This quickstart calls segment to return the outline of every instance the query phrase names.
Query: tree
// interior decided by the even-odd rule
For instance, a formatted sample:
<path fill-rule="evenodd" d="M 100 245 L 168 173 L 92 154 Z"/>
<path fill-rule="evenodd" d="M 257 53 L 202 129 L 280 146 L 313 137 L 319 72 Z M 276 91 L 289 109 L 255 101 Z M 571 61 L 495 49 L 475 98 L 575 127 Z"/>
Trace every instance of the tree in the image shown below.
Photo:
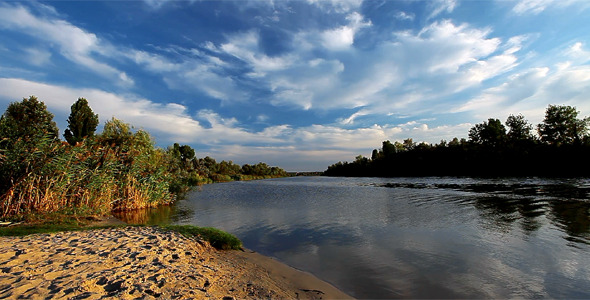
<path fill-rule="evenodd" d="M 532 132 L 533 126 L 527 121 L 523 115 L 520 114 L 516 116 L 515 115 L 511 115 L 507 118 L 506 123 L 507 128 L 508 126 L 508 131 L 507 136 L 509 140 L 514 141 L 532 140 L 533 138 Z"/>
<path fill-rule="evenodd" d="M 383 141 L 382 146 L 382 150 L 383 156 L 387 158 L 389 157 L 393 157 L 393 155 L 397 152 L 395 147 L 388 139 L 387 141 Z"/>
<path fill-rule="evenodd" d="M 485 121 L 472 127 L 469 132 L 469 137 L 471 141 L 477 144 L 492 146 L 494 147 L 500 145 L 505 141 L 506 137 L 506 129 L 500 120 L 491 118 Z"/>
<path fill-rule="evenodd" d="M 93 136 L 96 129 L 99 123 L 99 119 L 97 114 L 94 114 L 87 101 L 85 98 L 79 98 L 71 107 L 71 113 L 68 119 L 68 128 L 65 130 L 64 135 L 65 139 L 72 145 L 76 145 L 76 143 L 80 142 L 85 138 Z"/>
<path fill-rule="evenodd" d="M 380 153 L 377 149 L 373 149 L 371 157 L 371 160 L 374 161 L 380 158 Z"/>
<path fill-rule="evenodd" d="M 564 106 L 548 105 L 543 123 L 539 124 L 537 129 L 541 140 L 546 143 L 557 146 L 575 144 L 579 144 L 587 137 L 590 118 L 578 119 L 578 112 L 575 107 L 569 106 Z"/>
<path fill-rule="evenodd" d="M 416 145 L 412 138 L 408 138 L 403 141 L 403 147 L 404 151 L 411 151 L 415 149 Z"/>
<path fill-rule="evenodd" d="M 7 108 L 4 114 L 0 119 L 0 139 L 6 139 L 14 141 L 20 138 L 30 141 L 34 141 L 46 137 L 56 140 L 58 139 L 59 131 L 53 119 L 54 115 L 48 111 L 46 105 L 34 96 L 27 98 L 23 98 L 22 102 L 12 102 Z"/>
<path fill-rule="evenodd" d="M 59 132 L 55 122 L 53 120 L 53 115 L 47 109 L 46 105 L 34 96 L 30 96 L 28 99 L 24 98 L 21 102 L 10 103 L 5 112 L 0 119 L 0 194 L 5 192 L 10 186 L 24 178 L 32 172 L 44 167 L 54 154 L 53 153 L 59 145 L 57 142 Z"/>

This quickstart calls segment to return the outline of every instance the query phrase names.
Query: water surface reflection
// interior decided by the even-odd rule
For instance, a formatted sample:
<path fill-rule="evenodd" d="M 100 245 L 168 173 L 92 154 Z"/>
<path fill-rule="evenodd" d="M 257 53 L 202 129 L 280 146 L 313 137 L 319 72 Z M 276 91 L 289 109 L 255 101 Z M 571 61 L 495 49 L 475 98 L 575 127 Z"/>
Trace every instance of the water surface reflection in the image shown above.
<path fill-rule="evenodd" d="M 317 275 L 358 298 L 510 298 L 516 297 L 573 298 L 590 298 L 590 272 L 587 267 L 590 263 L 590 180 L 499 179 L 489 180 L 465 178 L 352 178 L 300 177 L 259 181 L 226 183 L 205 186 L 162 213 L 151 212 L 140 218 L 152 223 L 165 222 L 217 227 L 237 235 L 247 247 Z"/>

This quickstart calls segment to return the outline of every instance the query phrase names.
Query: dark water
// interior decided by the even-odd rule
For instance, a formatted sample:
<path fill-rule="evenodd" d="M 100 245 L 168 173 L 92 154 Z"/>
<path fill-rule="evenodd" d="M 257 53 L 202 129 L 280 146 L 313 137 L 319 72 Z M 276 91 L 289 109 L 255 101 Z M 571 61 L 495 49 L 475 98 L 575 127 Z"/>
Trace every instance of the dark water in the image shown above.
<path fill-rule="evenodd" d="M 207 185 L 192 193 L 174 207 L 149 211 L 131 216 L 139 222 L 190 224 L 216 227 L 235 234 L 243 241 L 246 247 L 275 258 L 297 268 L 310 272 L 358 298 L 590 298 L 590 180 L 503 179 L 499 180 L 455 178 L 353 178 L 300 177 L 280 179 Z"/>

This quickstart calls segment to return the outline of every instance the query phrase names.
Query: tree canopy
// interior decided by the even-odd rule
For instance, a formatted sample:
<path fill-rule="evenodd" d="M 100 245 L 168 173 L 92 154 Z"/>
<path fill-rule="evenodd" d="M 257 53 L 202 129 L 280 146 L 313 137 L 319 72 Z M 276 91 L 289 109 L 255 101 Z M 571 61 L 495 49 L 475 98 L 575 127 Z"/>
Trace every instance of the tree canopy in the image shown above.
<path fill-rule="evenodd" d="M 47 136 L 53 139 L 58 139 L 59 131 L 56 124 L 53 120 L 54 115 L 48 111 L 46 105 L 33 95 L 28 98 L 23 98 L 22 102 L 16 102 L 10 103 L 5 112 L 0 119 L 0 137 L 12 139 L 22 138 L 23 139 L 32 140 Z"/>
<path fill-rule="evenodd" d="M 71 112 L 68 118 L 68 127 L 64 133 L 64 137 L 69 144 L 73 145 L 81 141 L 85 138 L 93 136 L 99 123 L 98 114 L 94 114 L 87 101 L 85 98 L 79 98 L 71 107 Z"/>
<path fill-rule="evenodd" d="M 578 119 L 578 112 L 575 107 L 567 106 L 563 106 L 549 105 L 546 111 L 545 117 L 542 123 L 538 125 L 538 131 L 541 141 L 553 145 L 558 146 L 572 144 L 580 144 L 588 134 L 588 128 L 590 121 L 589 117 L 582 119 Z"/>
<path fill-rule="evenodd" d="M 422 142 L 417 144 L 410 138 L 400 142 L 384 141 L 381 149 L 373 149 L 370 159 L 358 155 L 353 162 L 338 162 L 328 167 L 324 174 L 334 176 L 520 176 L 561 176 L 565 177 L 582 176 L 590 176 L 590 138 L 588 134 L 589 118 L 580 119 L 575 107 L 550 105 L 547 109 L 544 121 L 537 126 L 540 139 L 533 134 L 533 125 L 529 124 L 523 115 L 510 115 L 504 125 L 499 119 L 491 118 L 472 127 L 468 132 L 469 140 L 454 137 L 449 143 L 443 140 L 438 144 L 433 145 Z"/>
<path fill-rule="evenodd" d="M 470 129 L 469 134 L 470 141 L 474 143 L 484 145 L 488 145 L 494 147 L 498 146 L 504 143 L 506 139 L 506 129 L 500 120 L 491 118 L 481 123 L 476 125 Z"/>

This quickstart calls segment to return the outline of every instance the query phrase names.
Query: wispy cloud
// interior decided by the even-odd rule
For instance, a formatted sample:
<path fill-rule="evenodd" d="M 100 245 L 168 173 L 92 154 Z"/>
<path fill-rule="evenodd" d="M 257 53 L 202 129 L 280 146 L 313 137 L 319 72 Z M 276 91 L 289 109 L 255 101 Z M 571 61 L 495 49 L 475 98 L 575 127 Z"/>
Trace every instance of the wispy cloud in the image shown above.
<path fill-rule="evenodd" d="M 205 56 L 197 49 L 188 50 L 191 55 L 180 55 L 174 60 L 159 54 L 136 50 L 131 49 L 127 51 L 126 57 L 149 72 L 160 76 L 169 88 L 177 90 L 188 91 L 196 91 L 201 92 L 213 98 L 221 100 L 224 104 L 234 101 L 242 101 L 246 99 L 246 92 L 239 89 L 236 82 L 230 77 L 224 74 L 223 66 L 223 62 L 213 56 Z"/>
<path fill-rule="evenodd" d="M 429 1 L 429 7 L 431 8 L 431 12 L 427 18 L 427 19 L 431 19 L 434 18 L 444 12 L 449 13 L 453 12 L 453 11 L 457 5 L 457 1 L 455 0 L 432 0 L 434 1 Z"/>
<path fill-rule="evenodd" d="M 469 111 L 482 120 L 489 117 L 493 117 L 505 119 L 509 114 L 522 113 L 534 123 L 540 123 L 544 115 L 545 109 L 549 104 L 572 105 L 583 111 L 590 111 L 590 104 L 587 100 L 587 96 L 590 91 L 590 66 L 584 65 L 573 66 L 569 64 L 559 64 L 552 68 L 546 67 L 532 68 L 513 75 L 500 85 L 484 90 L 481 94 L 457 108 L 456 111 Z"/>
<path fill-rule="evenodd" d="M 510 70 L 518 64 L 516 55 L 519 45 L 517 39 L 512 39 L 503 44 L 500 38 L 488 37 L 491 30 L 474 28 L 464 24 L 458 26 L 447 20 L 433 23 L 416 33 L 405 31 L 395 33 L 389 41 L 384 41 L 373 49 L 353 51 L 348 58 L 334 55 L 332 60 L 317 59 L 307 62 L 303 60 L 318 48 L 313 42 L 315 36 L 310 33 L 300 33 L 296 38 L 301 47 L 296 49 L 292 56 L 297 58 L 292 65 L 278 72 L 270 72 L 258 79 L 269 83 L 274 94 L 273 103 L 278 105 L 291 103 L 302 108 L 332 109 L 364 107 L 364 113 L 385 114 L 395 111 L 410 115 L 416 108 L 409 103 L 423 103 L 434 98 L 454 93 L 476 85 Z"/>
<path fill-rule="evenodd" d="M 362 4 L 363 0 L 307 0 L 308 3 L 315 5 L 320 8 L 326 11 L 331 12 L 331 11 L 339 13 L 346 13 L 357 10 Z"/>
<path fill-rule="evenodd" d="M 525 14 L 538 14 L 552 7 L 555 8 L 562 8 L 567 7 L 573 5 L 580 5 L 580 9 L 586 9 L 590 7 L 590 3 L 585 0 L 519 0 L 513 8 L 513 12 L 520 15 Z"/>
<path fill-rule="evenodd" d="M 405 12 L 403 11 L 397 11 L 394 15 L 395 18 L 401 20 L 406 20 L 410 21 L 414 20 L 415 16 L 414 14 Z"/>
<path fill-rule="evenodd" d="M 52 15 L 35 16 L 29 9 L 23 6 L 4 4 L 0 6 L 0 20 L 1 18 L 0 28 L 7 30 L 13 30 L 39 39 L 54 46 L 61 55 L 73 62 L 79 65 L 86 67 L 89 71 L 98 73 L 105 77 L 114 78 L 118 82 L 128 85 L 132 85 L 133 81 L 126 73 L 121 71 L 105 62 L 101 62 L 98 57 L 111 57 L 113 48 L 106 42 L 101 40 L 97 36 Z M 43 51 L 47 59 L 47 50 L 31 50 L 34 51 Z M 36 61 L 33 63 L 46 63 L 46 61 Z"/>

